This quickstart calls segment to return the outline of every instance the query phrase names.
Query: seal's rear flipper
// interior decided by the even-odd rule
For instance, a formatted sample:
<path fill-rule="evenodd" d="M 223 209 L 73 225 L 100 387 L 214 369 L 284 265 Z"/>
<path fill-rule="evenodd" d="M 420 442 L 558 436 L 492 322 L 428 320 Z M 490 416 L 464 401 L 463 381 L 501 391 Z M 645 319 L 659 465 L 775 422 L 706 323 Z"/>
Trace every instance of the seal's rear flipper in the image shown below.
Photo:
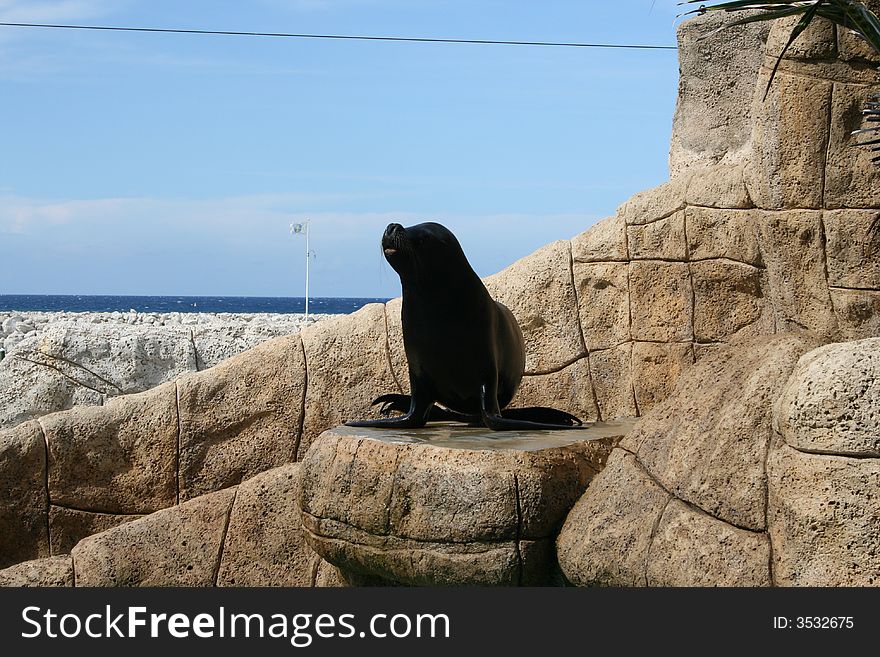
<path fill-rule="evenodd" d="M 575 416 L 563 411 L 546 407 L 527 407 L 525 408 L 506 408 L 501 411 L 501 416 L 508 419 L 521 420 L 546 424 L 568 426 L 582 426 L 583 422 Z"/>
<path fill-rule="evenodd" d="M 411 405 L 411 397 L 408 395 L 396 394 L 384 394 L 377 398 L 372 402 L 371 406 L 381 405 L 380 411 L 383 415 L 387 415 L 395 411 L 401 413 L 407 413 Z M 479 425 L 480 421 L 479 415 L 469 415 L 460 413 L 440 407 L 435 404 L 431 408 L 428 415 L 428 421 L 450 421 L 461 422 L 471 424 L 475 423 Z"/>

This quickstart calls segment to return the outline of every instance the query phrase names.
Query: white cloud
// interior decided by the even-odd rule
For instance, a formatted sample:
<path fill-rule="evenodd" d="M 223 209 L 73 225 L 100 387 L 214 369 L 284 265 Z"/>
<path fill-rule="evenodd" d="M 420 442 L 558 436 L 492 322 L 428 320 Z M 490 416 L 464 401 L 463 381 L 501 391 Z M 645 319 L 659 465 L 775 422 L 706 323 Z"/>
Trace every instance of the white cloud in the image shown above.
<path fill-rule="evenodd" d="M 119 3 L 112 3 L 107 0 L 0 0 L 0 22 L 51 23 L 55 22 L 79 20 L 96 17 L 106 14 L 113 8 L 119 9 Z"/>
<path fill-rule="evenodd" d="M 490 275 L 552 240 L 571 238 L 594 223 L 596 216 L 537 214 L 421 216 L 406 212 L 303 212 L 302 207 L 321 207 L 322 197 L 288 194 L 200 200 L 178 199 L 120 198 L 55 201 L 0 194 L 0 278 L 11 292 L 24 290 L 19 272 L 29 272 L 30 293 L 66 293 L 267 294 L 298 294 L 302 275 L 301 238 L 289 234 L 289 223 L 311 218 L 311 247 L 318 254 L 313 266 L 313 291 L 320 296 L 393 296 L 400 293 L 397 278 L 383 260 L 379 244 L 384 227 L 392 221 L 408 225 L 431 220 L 446 224 L 459 238 L 478 274 Z"/>

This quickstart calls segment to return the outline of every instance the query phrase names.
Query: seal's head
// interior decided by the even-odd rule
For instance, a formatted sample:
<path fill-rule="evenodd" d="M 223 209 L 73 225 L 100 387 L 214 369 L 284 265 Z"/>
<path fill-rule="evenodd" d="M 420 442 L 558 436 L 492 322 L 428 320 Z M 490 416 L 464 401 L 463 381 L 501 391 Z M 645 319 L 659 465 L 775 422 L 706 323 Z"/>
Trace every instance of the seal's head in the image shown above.
<path fill-rule="evenodd" d="M 473 272 L 457 239 L 452 232 L 440 224 L 429 222 L 407 227 L 394 223 L 387 226 L 382 239 L 382 247 L 385 258 L 396 272 L 400 275 L 402 282 L 409 280 L 431 281 L 449 277 L 449 273 L 460 271 Z"/>

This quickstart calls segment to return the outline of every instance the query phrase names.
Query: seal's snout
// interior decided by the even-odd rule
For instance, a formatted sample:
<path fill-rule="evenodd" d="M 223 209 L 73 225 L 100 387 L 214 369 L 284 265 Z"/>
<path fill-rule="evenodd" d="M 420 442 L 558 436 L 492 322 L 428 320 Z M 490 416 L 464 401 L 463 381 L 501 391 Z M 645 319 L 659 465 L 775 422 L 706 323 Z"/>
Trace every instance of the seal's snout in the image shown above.
<path fill-rule="evenodd" d="M 384 254 L 388 257 L 395 255 L 400 248 L 405 231 L 402 225 L 395 223 L 390 223 L 383 234 L 382 243 Z"/>

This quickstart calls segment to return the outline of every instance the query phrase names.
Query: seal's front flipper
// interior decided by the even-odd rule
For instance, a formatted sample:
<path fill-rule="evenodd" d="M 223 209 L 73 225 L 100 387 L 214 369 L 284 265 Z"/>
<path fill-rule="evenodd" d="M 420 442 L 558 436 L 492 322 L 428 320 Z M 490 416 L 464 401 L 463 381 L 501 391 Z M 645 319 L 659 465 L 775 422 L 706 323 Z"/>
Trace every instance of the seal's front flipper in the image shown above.
<path fill-rule="evenodd" d="M 561 410 L 545 407 L 527 407 L 525 408 L 506 408 L 501 411 L 501 416 L 506 419 L 522 420 L 546 424 L 566 426 L 582 426 L 583 422 L 577 417 Z"/>
<path fill-rule="evenodd" d="M 407 428 L 422 428 L 428 420 L 430 411 L 434 405 L 434 400 L 423 395 L 410 396 L 394 394 L 387 394 L 375 399 L 372 405 L 382 404 L 382 413 L 386 412 L 386 408 L 390 410 L 400 410 L 402 403 L 407 403 L 406 414 L 388 418 L 365 420 L 357 420 L 346 422 L 346 426 L 357 427 L 392 428 L 402 429 Z"/>

